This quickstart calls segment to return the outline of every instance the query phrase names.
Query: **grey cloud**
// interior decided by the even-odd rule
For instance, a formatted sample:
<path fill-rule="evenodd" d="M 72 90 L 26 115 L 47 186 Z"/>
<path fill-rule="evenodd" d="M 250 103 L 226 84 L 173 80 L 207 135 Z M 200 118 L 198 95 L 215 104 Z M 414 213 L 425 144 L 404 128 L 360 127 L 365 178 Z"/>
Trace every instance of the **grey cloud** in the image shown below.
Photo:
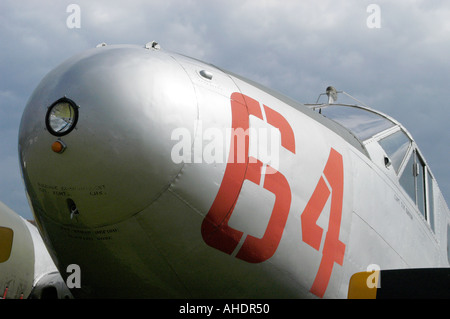
<path fill-rule="evenodd" d="M 448 145 L 449 131 L 447 123 L 449 116 L 447 85 L 450 81 L 450 63 L 447 57 L 450 52 L 450 4 L 444 1 L 376 1 L 381 9 L 381 29 L 368 29 L 366 20 L 370 13 L 365 10 L 372 1 L 353 0 L 349 1 L 255 1 L 188 1 L 182 0 L 152 1 L 20 1 L 3 0 L 0 6 L 0 43 L 6 44 L 0 52 L 0 134 L 0 145 L 8 145 L 0 154 L 3 172 L 12 170 L 10 156 L 18 156 L 16 147 L 18 124 L 25 103 L 34 88 L 46 73 L 70 56 L 103 42 L 110 44 L 126 43 L 143 45 L 152 40 L 158 41 L 163 48 L 199 58 L 262 83 L 302 102 L 314 102 L 329 84 L 353 95 L 371 106 L 392 116 L 404 124 L 416 139 L 440 185 L 447 200 L 450 196 L 450 173 L 448 169 L 449 151 Z M 23 205 L 19 208 L 9 198 L 23 190 L 21 182 L 1 186 L 0 200 L 24 214 Z M 81 29 L 69 29 L 65 23 L 69 14 L 65 10 L 70 3 L 77 3 L 81 10 Z M 24 194 L 20 202 L 26 202 Z"/>

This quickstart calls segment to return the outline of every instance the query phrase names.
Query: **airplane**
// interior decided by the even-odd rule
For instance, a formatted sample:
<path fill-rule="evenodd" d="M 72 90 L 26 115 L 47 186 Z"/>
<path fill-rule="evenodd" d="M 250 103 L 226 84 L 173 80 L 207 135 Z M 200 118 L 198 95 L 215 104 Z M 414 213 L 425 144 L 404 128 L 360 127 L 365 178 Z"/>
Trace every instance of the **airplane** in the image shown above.
<path fill-rule="evenodd" d="M 450 259 L 450 212 L 435 177 L 410 133 L 396 120 L 367 106 L 337 103 L 338 94 L 347 94 L 332 87 L 326 88 L 327 103 L 302 104 L 250 80 L 202 61 L 163 49 L 155 40 L 143 46 L 102 44 L 68 59 L 45 76 L 29 99 L 21 120 L 19 136 L 19 158 L 27 195 L 41 235 L 64 280 L 67 265 L 78 265 L 81 273 L 81 285 L 70 290 L 74 298 L 355 298 L 359 293 L 352 290 L 352 281 L 369 287 L 369 277 L 377 268 L 381 276 L 388 270 L 432 269 L 448 271 Z M 434 286 L 449 291 L 445 274 Z M 381 278 L 377 288 L 382 291 L 386 282 Z"/>
<path fill-rule="evenodd" d="M 35 225 L 21 217 L 0 201 L 0 299 L 69 299 L 73 298 L 50 256 L 38 231 Z"/>

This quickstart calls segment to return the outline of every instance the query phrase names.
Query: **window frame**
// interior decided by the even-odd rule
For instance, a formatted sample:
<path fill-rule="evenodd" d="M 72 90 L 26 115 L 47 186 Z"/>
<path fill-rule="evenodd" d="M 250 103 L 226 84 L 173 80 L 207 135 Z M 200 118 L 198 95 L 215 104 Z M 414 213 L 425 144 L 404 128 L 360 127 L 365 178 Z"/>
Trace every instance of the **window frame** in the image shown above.
<path fill-rule="evenodd" d="M 409 141 L 409 144 L 405 152 L 401 161 L 396 169 L 394 167 L 394 170 L 397 176 L 400 177 L 402 170 L 406 164 L 411 152 L 414 148 L 414 141 L 406 130 L 405 130 L 399 125 L 397 125 L 392 128 L 379 133 L 373 137 L 378 144 L 385 153 L 386 157 L 392 162 L 391 154 L 388 154 L 386 150 L 379 141 L 381 141 L 401 131 Z"/>
<path fill-rule="evenodd" d="M 429 167 L 414 141 L 406 155 L 400 168 L 398 174 L 398 180 L 402 190 L 415 206 L 415 207 L 422 217 L 430 227 L 433 233 L 435 233 L 435 213 L 434 192 L 432 188 L 430 192 L 430 187 L 433 187 L 433 182 L 434 178 Z M 413 157 L 413 171 L 411 173 L 414 179 L 414 198 L 411 197 L 409 192 L 406 189 L 401 182 L 402 177 L 408 167 L 411 157 Z M 419 203 L 418 193 L 420 189 L 418 186 L 419 182 L 417 178 L 421 177 L 423 184 L 423 205 L 424 211 L 420 210 Z M 422 174 L 418 174 L 418 170 L 422 170 Z"/>
<path fill-rule="evenodd" d="M 337 104 L 331 104 L 319 105 L 313 108 L 313 110 L 318 110 L 321 115 L 343 127 L 362 143 L 373 138 L 381 133 L 392 129 L 398 125 L 398 122 L 386 115 L 380 112 L 367 107 L 361 107 L 363 106 L 335 103 Z M 361 130 L 358 128 L 366 126 Z M 371 124 L 375 123 L 377 124 L 371 126 Z M 348 124 L 352 122 L 352 126 Z"/>

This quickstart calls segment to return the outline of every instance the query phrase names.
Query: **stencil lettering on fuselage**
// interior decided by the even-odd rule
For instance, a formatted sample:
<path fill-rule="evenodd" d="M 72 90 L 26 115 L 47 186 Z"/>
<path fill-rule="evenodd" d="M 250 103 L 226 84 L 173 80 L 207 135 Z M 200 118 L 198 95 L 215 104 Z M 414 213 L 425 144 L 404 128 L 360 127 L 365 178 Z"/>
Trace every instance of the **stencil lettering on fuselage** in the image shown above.
<path fill-rule="evenodd" d="M 322 250 L 322 257 L 318 271 L 310 291 L 319 297 L 323 297 L 331 276 L 334 263 L 335 262 L 342 266 L 345 250 L 345 244 L 339 240 L 339 236 L 342 216 L 343 194 L 343 162 L 342 155 L 332 148 L 322 175 L 319 180 L 315 189 L 301 216 L 302 240 L 319 252 L 322 240 L 323 229 L 317 225 L 317 221 L 327 201 L 331 194 L 331 204 L 328 228 Z M 331 191 L 328 186 L 330 184 Z"/>
<path fill-rule="evenodd" d="M 291 190 L 285 176 L 276 169 L 249 155 L 249 116 L 253 115 L 261 120 L 265 118 L 268 123 L 280 131 L 282 147 L 295 154 L 295 140 L 292 128 L 283 116 L 265 105 L 261 108 L 259 102 L 240 93 L 233 93 L 231 97 L 232 129 L 230 152 L 223 180 L 216 197 L 202 224 L 202 237 L 207 244 L 228 254 L 235 252 L 237 258 L 253 263 L 263 262 L 271 257 L 277 249 L 283 233 L 291 205 Z M 264 234 L 261 239 L 248 234 L 238 252 L 235 251 L 244 233 L 231 227 L 228 222 L 235 208 L 243 184 L 246 180 L 261 186 L 275 195 L 275 203 Z M 262 179 L 262 172 L 264 172 L 264 179 Z"/>
<path fill-rule="evenodd" d="M 231 97 L 232 129 L 230 152 L 223 179 L 215 199 L 202 224 L 201 231 L 205 243 L 221 251 L 251 263 L 260 263 L 272 257 L 278 248 L 287 220 L 291 206 L 292 194 L 289 184 L 283 173 L 254 157 L 249 155 L 249 137 L 250 115 L 265 121 L 280 131 L 282 147 L 295 155 L 295 138 L 292 128 L 286 119 L 278 112 L 241 93 L 233 93 Z M 303 241 L 319 251 L 321 245 L 323 230 L 316 223 L 326 203 L 331 195 L 331 205 L 328 230 L 325 237 L 320 265 L 312 287 L 310 291 L 320 297 L 324 294 L 329 282 L 335 261 L 342 266 L 345 246 L 339 239 L 339 235 L 342 213 L 343 189 L 343 164 L 342 155 L 332 148 L 321 178 L 301 216 Z M 241 231 L 229 226 L 229 220 L 236 206 L 244 181 L 249 181 L 269 191 L 275 195 L 275 202 L 263 236 L 258 238 L 248 234 L 240 247 L 239 245 L 245 234 Z"/>

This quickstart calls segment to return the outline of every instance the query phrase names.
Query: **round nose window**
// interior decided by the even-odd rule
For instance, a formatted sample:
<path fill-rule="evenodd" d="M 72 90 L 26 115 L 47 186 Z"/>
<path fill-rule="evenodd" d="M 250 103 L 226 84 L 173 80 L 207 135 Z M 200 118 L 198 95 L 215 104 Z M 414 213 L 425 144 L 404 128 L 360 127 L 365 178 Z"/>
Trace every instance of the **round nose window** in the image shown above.
<path fill-rule="evenodd" d="M 62 98 L 51 105 L 48 110 L 46 116 L 46 126 L 50 133 L 56 136 L 62 136 L 67 134 L 72 131 L 75 127 L 76 123 L 78 119 L 78 106 L 71 100 L 66 98 Z"/>

